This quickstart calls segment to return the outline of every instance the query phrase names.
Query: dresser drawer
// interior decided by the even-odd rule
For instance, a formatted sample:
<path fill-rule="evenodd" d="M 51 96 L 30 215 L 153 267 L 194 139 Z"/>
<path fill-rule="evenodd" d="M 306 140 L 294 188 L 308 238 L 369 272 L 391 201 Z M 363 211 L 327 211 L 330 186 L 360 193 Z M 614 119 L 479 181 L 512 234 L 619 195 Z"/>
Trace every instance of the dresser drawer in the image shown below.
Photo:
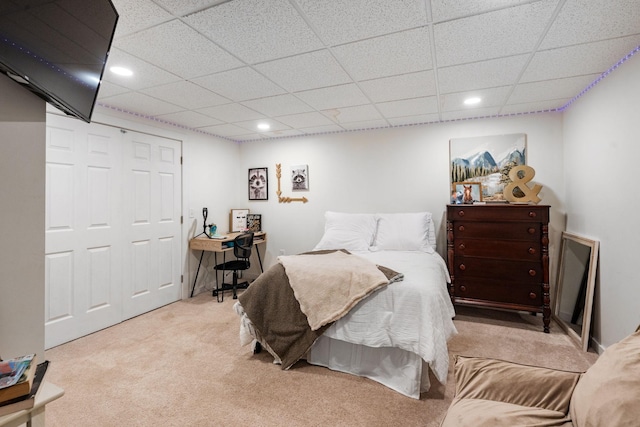
<path fill-rule="evenodd" d="M 500 222 L 508 221 L 532 221 L 544 223 L 548 223 L 548 206 L 524 205 L 473 205 L 469 206 L 459 205 L 448 205 L 448 219 L 452 221 L 464 220 L 469 221 L 496 221 L 497 218 Z"/>
<path fill-rule="evenodd" d="M 474 222 L 473 221 L 456 221 L 453 225 L 453 233 L 454 239 L 465 238 L 523 240 L 540 242 L 541 238 L 541 224 L 533 222 L 507 223 L 489 222 Z"/>
<path fill-rule="evenodd" d="M 539 308 L 543 305 L 542 286 L 525 286 L 515 283 L 494 282 L 485 280 L 481 281 L 469 279 L 455 281 L 455 298 L 478 300 L 514 304 Z"/>
<path fill-rule="evenodd" d="M 494 258 L 531 261 L 532 262 L 540 262 L 541 258 L 541 244 L 534 242 L 515 240 L 472 239 L 456 238 L 454 241 L 454 249 L 456 254 L 460 256 L 464 256 Z"/>
<path fill-rule="evenodd" d="M 503 259 L 472 257 L 455 256 L 454 261 L 453 268 L 451 272 L 454 276 L 455 280 L 469 278 L 481 278 L 517 282 L 525 284 L 541 284 L 543 281 L 543 274 L 541 262 L 533 262 Z"/>

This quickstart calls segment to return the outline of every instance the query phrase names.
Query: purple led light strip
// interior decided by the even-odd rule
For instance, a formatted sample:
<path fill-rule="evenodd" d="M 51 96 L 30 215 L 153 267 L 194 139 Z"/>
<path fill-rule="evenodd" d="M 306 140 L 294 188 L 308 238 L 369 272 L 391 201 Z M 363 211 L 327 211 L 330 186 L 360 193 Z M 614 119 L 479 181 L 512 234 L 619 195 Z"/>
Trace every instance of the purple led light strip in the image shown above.
<path fill-rule="evenodd" d="M 640 46 L 637 46 L 630 52 L 602 74 L 595 80 L 564 105 L 558 108 L 549 109 L 526 112 L 490 115 L 423 122 L 408 124 L 383 126 L 377 127 L 319 132 L 310 134 L 264 137 L 241 141 L 192 128 L 156 118 L 155 117 L 131 112 L 123 109 L 112 107 L 106 104 L 98 103 L 102 107 L 172 126 L 187 130 L 218 137 L 227 140 L 238 143 L 278 139 L 297 138 L 307 136 L 329 135 L 330 134 L 354 132 L 406 127 L 432 124 L 493 118 L 499 118 L 520 116 L 533 114 L 563 112 L 570 107 L 573 103 L 634 55 L 640 51 Z"/>

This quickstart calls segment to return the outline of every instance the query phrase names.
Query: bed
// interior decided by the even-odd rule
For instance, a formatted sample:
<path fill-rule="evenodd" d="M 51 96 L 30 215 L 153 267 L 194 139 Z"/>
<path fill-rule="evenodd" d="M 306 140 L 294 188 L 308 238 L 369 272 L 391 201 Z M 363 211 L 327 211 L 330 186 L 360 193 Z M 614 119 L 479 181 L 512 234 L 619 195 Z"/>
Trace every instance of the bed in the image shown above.
<path fill-rule="evenodd" d="M 442 385 L 446 382 L 449 362 L 447 342 L 457 332 L 452 320 L 455 314 L 447 289 L 449 278 L 445 262 L 435 250 L 435 233 L 431 213 L 357 214 L 326 212 L 323 238 L 310 253 L 284 257 L 258 277 L 247 290 L 242 293 L 234 307 L 241 319 L 240 333 L 241 344 L 260 343 L 284 369 L 289 369 L 300 359 L 305 359 L 308 363 L 372 379 L 406 396 L 417 399 L 430 387 L 429 370 Z M 311 313 L 311 304 L 337 292 L 331 286 L 332 279 L 321 276 L 320 285 L 312 284 L 308 295 L 301 292 L 299 286 L 311 284 L 316 271 L 341 270 L 327 265 L 342 265 L 342 261 L 357 264 L 358 272 L 369 272 L 376 283 L 356 292 L 338 309 L 333 308 L 319 318 Z M 305 280 L 292 267 L 300 263 Z"/>

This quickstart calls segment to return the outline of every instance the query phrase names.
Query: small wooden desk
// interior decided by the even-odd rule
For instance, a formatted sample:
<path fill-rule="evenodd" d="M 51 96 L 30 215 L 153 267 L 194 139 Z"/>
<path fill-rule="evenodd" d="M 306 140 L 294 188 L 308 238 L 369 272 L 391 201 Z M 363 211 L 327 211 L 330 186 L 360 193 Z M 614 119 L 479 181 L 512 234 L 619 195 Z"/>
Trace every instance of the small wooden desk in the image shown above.
<path fill-rule="evenodd" d="M 23 410 L 2 416 L 0 416 L 0 426 L 5 427 L 17 427 L 26 424 L 27 427 L 45 427 L 45 406 L 52 401 L 61 397 L 64 393 L 63 389 L 51 383 L 44 381 L 41 385 L 35 398 L 34 407 L 28 410 Z"/>
<path fill-rule="evenodd" d="M 199 262 L 198 268 L 195 276 L 191 293 L 191 298 L 193 296 L 199 272 L 204 254 L 205 250 L 214 253 L 215 264 L 217 265 L 217 253 L 223 253 L 223 264 L 225 261 L 226 252 L 233 250 L 233 246 L 229 246 L 237 236 L 244 233 L 236 232 L 222 235 L 224 238 L 210 238 L 206 236 L 197 236 L 191 239 L 189 245 L 190 249 L 202 251 Z M 263 271 L 263 267 L 259 250 L 258 245 L 267 242 L 267 236 L 266 232 L 261 231 L 259 232 L 254 232 L 254 238 L 253 242 L 259 261 L 261 271 Z M 217 272 L 216 274 L 216 283 L 217 281 Z"/>

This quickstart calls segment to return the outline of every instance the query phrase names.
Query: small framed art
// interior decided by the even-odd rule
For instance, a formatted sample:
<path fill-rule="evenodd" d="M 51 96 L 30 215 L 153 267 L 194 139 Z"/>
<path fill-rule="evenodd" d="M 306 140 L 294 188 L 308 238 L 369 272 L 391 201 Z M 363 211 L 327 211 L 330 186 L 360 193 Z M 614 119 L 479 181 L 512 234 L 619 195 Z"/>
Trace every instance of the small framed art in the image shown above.
<path fill-rule="evenodd" d="M 247 228 L 248 230 L 253 232 L 257 232 L 261 231 L 261 214 L 248 214 L 247 217 Z"/>
<path fill-rule="evenodd" d="M 482 187 L 481 183 L 477 182 L 456 182 L 452 184 L 451 204 L 470 204 L 482 201 Z"/>
<path fill-rule="evenodd" d="M 248 171 L 248 196 L 249 200 L 268 200 L 268 168 L 264 167 L 259 168 L 250 168 Z"/>
<path fill-rule="evenodd" d="M 230 232 L 241 232 L 247 230 L 247 217 L 249 214 L 249 209 L 231 209 L 230 214 Z"/>

